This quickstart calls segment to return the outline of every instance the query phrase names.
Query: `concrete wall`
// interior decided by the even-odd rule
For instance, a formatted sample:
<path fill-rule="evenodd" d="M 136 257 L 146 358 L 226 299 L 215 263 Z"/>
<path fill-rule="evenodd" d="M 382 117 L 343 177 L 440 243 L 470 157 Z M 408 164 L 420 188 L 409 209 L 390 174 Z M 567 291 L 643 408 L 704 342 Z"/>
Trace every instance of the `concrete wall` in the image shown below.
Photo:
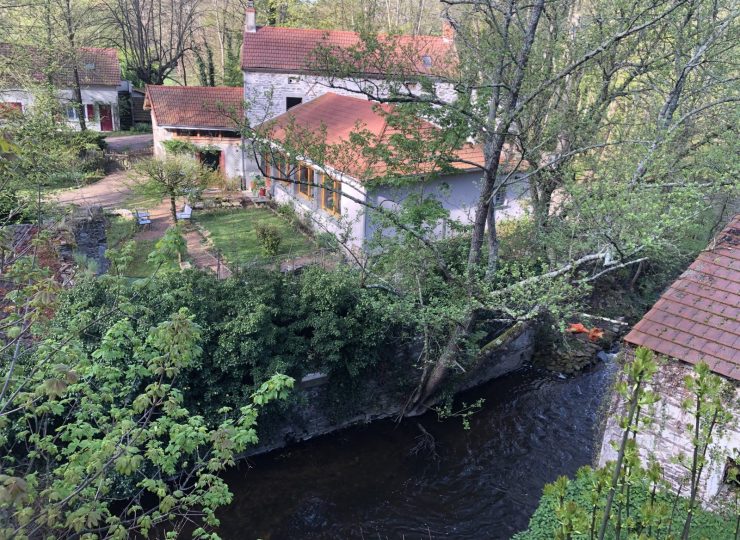
<path fill-rule="evenodd" d="M 349 412 L 338 419 L 327 405 L 333 382 L 330 377 L 320 377 L 320 384 L 298 384 L 295 393 L 296 402 L 282 413 L 282 421 L 273 417 L 269 421 L 265 420 L 261 425 L 272 424 L 270 429 L 260 431 L 260 443 L 248 451 L 246 455 L 257 455 L 352 426 L 399 415 L 404 408 L 411 392 L 421 373 L 412 367 L 418 357 L 418 351 L 411 348 L 405 351 L 398 351 L 394 366 L 410 366 L 404 373 L 393 372 L 396 379 L 391 384 L 369 373 L 363 382 L 362 390 L 348 406 Z M 534 341 L 534 330 L 531 326 L 523 325 L 502 336 L 497 344 L 480 357 L 477 365 L 464 376 L 456 379 L 451 384 L 451 390 L 456 393 L 484 383 L 519 369 L 531 360 Z"/>
<path fill-rule="evenodd" d="M 688 471 L 675 460 L 682 453 L 689 457 L 693 450 L 692 436 L 686 426 L 694 421 L 681 407 L 682 402 L 689 396 L 684 383 L 684 378 L 692 374 L 693 366 L 676 360 L 670 360 L 667 364 L 661 365 L 651 389 L 658 393 L 659 399 L 653 410 L 647 412 L 654 422 L 638 434 L 637 440 L 644 464 L 650 455 L 654 455 L 663 467 L 666 477 L 676 489 L 683 484 L 682 494 L 686 496 L 689 486 Z M 710 508 L 715 507 L 729 495 L 728 486 L 723 483 L 726 460 L 728 456 L 737 457 L 737 449 L 740 449 L 740 429 L 736 420 L 731 427 L 719 436 L 716 443 L 709 453 L 709 460 L 702 477 L 701 496 L 703 504 Z M 616 452 L 609 442 L 621 439 L 622 430 L 618 426 L 619 417 L 624 414 L 625 405 L 616 394 L 612 399 L 606 418 L 605 430 L 598 462 L 600 466 L 616 459 Z M 740 396 L 740 390 L 735 382 L 735 404 Z M 731 411 L 736 419 L 740 416 L 740 409 Z"/>
<path fill-rule="evenodd" d="M 286 111 L 286 101 L 288 97 L 302 98 L 304 103 L 314 99 L 328 92 L 362 98 L 363 96 L 358 93 L 359 85 L 352 81 L 334 81 L 341 88 L 330 88 L 328 78 L 309 75 L 254 72 L 244 72 L 244 97 L 249 107 L 247 114 L 251 123 L 255 125 Z M 447 101 L 452 101 L 456 98 L 453 86 L 445 83 L 436 83 L 438 95 Z M 382 80 L 378 79 L 371 82 L 379 88 L 384 88 L 387 84 Z M 388 94 L 381 90 L 380 94 Z"/>
<path fill-rule="evenodd" d="M 110 105 L 113 122 L 113 130 L 120 129 L 120 122 L 118 104 L 118 93 L 116 87 L 100 86 L 86 86 L 81 89 L 83 106 L 90 104 L 94 105 L 95 113 L 94 117 L 86 118 L 88 129 L 100 131 L 99 103 Z M 0 90 L 0 102 L 21 102 L 24 111 L 32 107 L 35 100 L 34 93 L 24 90 Z M 70 103 L 73 98 L 74 93 L 72 89 L 59 89 L 57 94 L 62 104 Z M 79 128 L 79 122 L 70 120 L 67 124 L 75 129 Z"/>

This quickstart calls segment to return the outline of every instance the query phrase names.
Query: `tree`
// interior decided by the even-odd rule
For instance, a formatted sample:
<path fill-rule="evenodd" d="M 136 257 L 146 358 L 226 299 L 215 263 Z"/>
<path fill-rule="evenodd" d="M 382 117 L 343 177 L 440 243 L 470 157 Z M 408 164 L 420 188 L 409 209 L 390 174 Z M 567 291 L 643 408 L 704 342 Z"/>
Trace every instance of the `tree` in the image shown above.
<path fill-rule="evenodd" d="M 201 0 L 171 0 L 164 2 L 152 0 L 101 0 L 106 12 L 102 24 L 109 34 L 110 43 L 118 49 L 123 56 L 126 74 L 140 84 L 162 84 L 177 67 L 184 55 L 191 50 L 194 36 L 197 32 L 201 14 Z"/>
<path fill-rule="evenodd" d="M 635 190 L 626 180 L 625 170 L 637 168 L 628 148 L 629 136 L 640 138 L 644 132 L 619 128 L 632 126 L 636 110 L 650 118 L 655 113 L 645 94 L 659 101 L 662 91 L 649 92 L 657 79 L 667 83 L 663 60 L 648 58 L 657 45 L 675 43 L 669 33 L 687 17 L 706 22 L 706 32 L 692 34 L 700 50 L 707 34 L 723 41 L 716 51 L 719 58 L 732 48 L 729 29 L 735 28 L 735 5 L 726 5 L 714 19 L 698 15 L 691 2 L 665 3 L 661 1 L 628 4 L 601 2 L 588 7 L 575 2 L 548 4 L 541 2 L 445 0 L 449 20 L 458 33 L 455 42 L 459 59 L 451 70 L 441 61 L 434 81 L 451 83 L 457 91 L 457 99 L 449 102 L 428 79 L 413 71 L 412 50 L 399 54 L 398 42 L 369 34 L 359 46 L 348 49 L 325 47 L 316 50 L 315 69 L 326 76 L 325 85 L 363 94 L 379 102 L 400 104 L 396 117 L 426 116 L 443 128 L 440 140 L 417 146 L 418 154 L 439 161 L 445 155 L 429 155 L 452 141 L 459 145 L 472 139 L 483 147 L 485 164 L 481 167 L 480 194 L 474 213 L 464 269 L 459 275 L 449 271 L 428 240 L 416 235 L 422 249 L 429 250 L 446 282 L 463 290 L 468 306 L 460 311 L 445 347 L 435 356 L 414 399 L 420 412 L 466 353 L 481 313 L 517 321 L 537 318 L 561 303 L 557 285 L 562 279 L 583 293 L 599 277 L 676 251 L 676 230 L 685 233 L 696 224 L 696 216 L 713 215 L 713 201 L 703 197 L 699 181 L 716 191 L 732 174 L 732 165 L 725 159 L 721 178 L 699 173 L 702 167 L 691 164 L 682 174 L 686 179 L 668 190 L 645 187 Z M 517 147 L 530 168 L 518 181 L 530 180 L 537 223 L 533 254 L 547 261 L 519 282 L 500 287 L 500 238 L 496 225 L 495 194 L 514 178 L 499 172 L 507 147 Z M 715 87 L 720 97 L 695 108 L 696 115 L 733 103 L 731 77 Z M 507 304 L 525 288 L 542 293 L 546 281 L 552 294 L 526 302 L 527 310 L 513 309 Z M 363 64 L 388 75 L 382 82 L 361 74 Z M 422 91 L 408 92 L 408 81 L 418 82 Z M 669 170 L 653 166 L 657 177 L 673 174 Z M 556 191 L 560 203 L 556 209 L 551 202 Z M 733 144 L 728 130 L 722 142 Z M 698 148 L 710 147 L 701 140 L 697 140 Z"/>
<path fill-rule="evenodd" d="M 201 164 L 192 157 L 184 155 L 168 155 L 163 158 L 152 158 L 138 162 L 135 170 L 146 178 L 146 182 L 139 188 L 143 191 L 152 196 L 164 198 L 169 198 L 171 215 L 175 223 L 177 223 L 177 197 L 186 197 L 193 200 L 199 197 L 203 190 L 208 186 L 212 179 L 212 173 L 204 168 Z"/>

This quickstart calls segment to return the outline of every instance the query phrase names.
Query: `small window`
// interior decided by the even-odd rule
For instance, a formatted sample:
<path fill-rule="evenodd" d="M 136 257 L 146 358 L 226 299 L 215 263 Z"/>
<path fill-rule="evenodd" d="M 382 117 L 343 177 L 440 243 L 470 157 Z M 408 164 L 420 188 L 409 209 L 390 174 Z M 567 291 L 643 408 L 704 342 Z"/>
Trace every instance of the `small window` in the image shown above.
<path fill-rule="evenodd" d="M 333 179 L 327 175 L 322 174 L 320 183 L 322 187 L 321 192 L 321 207 L 327 212 L 337 216 L 341 215 L 341 182 Z"/>
<path fill-rule="evenodd" d="M 295 77 L 289 77 L 288 80 L 288 84 L 296 84 L 299 82 L 299 78 Z"/>
<path fill-rule="evenodd" d="M 288 110 L 295 106 L 300 105 L 303 101 L 303 99 L 299 97 L 287 97 L 286 100 L 286 110 Z"/>
<path fill-rule="evenodd" d="M 506 187 L 507 186 L 503 185 L 498 188 L 498 190 L 495 195 L 494 202 L 495 206 L 498 207 L 504 206 L 506 202 Z"/>
<path fill-rule="evenodd" d="M 433 62 L 431 56 L 427 55 L 423 55 L 422 58 L 422 62 L 424 67 L 428 67 L 426 68 L 432 67 Z"/>
<path fill-rule="evenodd" d="M 89 70 L 94 70 L 96 66 L 97 65 L 93 62 L 89 62 L 84 64 L 84 69 Z"/>
<path fill-rule="evenodd" d="M 69 120 L 74 121 L 79 120 L 77 107 L 74 105 L 68 105 L 66 108 L 66 115 L 68 119 Z"/>
<path fill-rule="evenodd" d="M 299 169 L 298 180 L 298 192 L 306 198 L 311 199 L 313 198 L 314 170 L 301 164 Z"/>

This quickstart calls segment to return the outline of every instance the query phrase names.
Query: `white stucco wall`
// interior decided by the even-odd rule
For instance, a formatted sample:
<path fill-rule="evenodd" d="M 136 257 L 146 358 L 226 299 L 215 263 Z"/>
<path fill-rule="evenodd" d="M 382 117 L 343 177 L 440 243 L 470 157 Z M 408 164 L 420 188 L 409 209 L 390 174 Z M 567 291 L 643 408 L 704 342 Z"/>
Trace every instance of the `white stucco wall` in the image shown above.
<path fill-rule="evenodd" d="M 677 360 L 671 360 L 661 365 L 651 389 L 658 394 L 659 400 L 652 411 L 643 411 L 654 420 L 652 424 L 638 433 L 637 441 L 644 465 L 651 455 L 655 456 L 663 468 L 666 477 L 676 490 L 683 483 L 682 495 L 687 496 L 689 487 L 688 471 L 675 460 L 682 453 L 689 458 L 693 450 L 692 435 L 686 426 L 694 423 L 691 415 L 682 409 L 681 404 L 689 395 L 685 387 L 684 378 L 692 374 L 693 366 Z M 702 502 L 708 508 L 717 507 L 729 494 L 728 486 L 723 481 L 727 456 L 737 457 L 740 446 L 740 430 L 737 420 L 740 416 L 740 410 L 733 410 L 734 421 L 731 426 L 718 436 L 708 455 L 708 462 L 703 473 L 700 491 Z M 617 453 L 610 441 L 619 441 L 623 432 L 619 427 L 618 423 L 625 410 L 624 404 L 618 395 L 614 395 L 607 414 L 605 429 L 598 462 L 599 466 L 616 459 Z M 736 382 L 732 382 L 735 388 L 735 404 L 740 396 L 740 389 Z"/>
<path fill-rule="evenodd" d="M 414 194 L 425 197 L 432 197 L 438 200 L 449 213 L 448 221 L 454 221 L 463 225 L 470 225 L 474 219 L 475 207 L 479 199 L 482 178 L 480 172 L 471 172 L 437 178 L 426 182 L 420 182 L 400 187 L 391 187 L 383 186 L 371 189 L 370 200 L 379 206 L 391 209 L 398 208 L 408 196 Z M 496 221 L 523 217 L 527 213 L 529 196 L 528 185 L 515 175 L 506 182 L 502 198 L 497 206 Z M 435 231 L 441 238 L 449 235 L 449 223 L 441 223 Z M 368 238 L 379 229 L 373 222 L 371 214 L 366 232 Z"/>
<path fill-rule="evenodd" d="M 88 104 L 95 106 L 95 118 L 86 118 L 86 125 L 90 130 L 100 131 L 100 118 L 98 105 L 103 104 L 110 105 L 114 131 L 120 128 L 120 122 L 118 106 L 118 95 L 116 87 L 100 86 L 86 86 L 81 89 L 83 108 Z M 17 89 L 0 90 L 0 102 L 21 102 L 24 111 L 32 107 L 35 100 L 33 92 Z M 57 93 L 60 102 L 65 105 L 72 101 L 74 93 L 73 89 L 60 89 Z M 75 129 L 79 128 L 79 122 L 68 119 L 67 124 Z"/>
<path fill-rule="evenodd" d="M 338 88 L 330 88 L 328 78 L 310 75 L 256 72 L 248 72 L 244 71 L 244 98 L 249 107 L 247 114 L 253 126 L 286 111 L 286 101 L 288 97 L 302 98 L 304 102 L 310 101 L 328 92 L 362 98 L 362 94 L 358 93 L 359 85 L 352 81 L 333 81 Z M 452 101 L 456 98 L 454 88 L 450 83 L 437 82 L 435 84 L 438 95 L 447 101 Z M 383 88 L 387 85 L 385 81 L 378 79 L 371 82 L 379 88 Z"/>
<path fill-rule="evenodd" d="M 366 193 L 364 187 L 354 179 L 332 171 L 331 177 L 341 182 L 341 215 L 335 215 L 327 212 L 320 207 L 320 190 L 318 186 L 313 189 L 313 198 L 309 199 L 298 193 L 296 184 L 285 185 L 277 181 L 273 181 L 272 192 L 274 200 L 281 204 L 291 204 L 297 212 L 301 214 L 307 222 L 311 223 L 316 233 L 327 232 L 332 234 L 339 239 L 342 246 L 356 253 L 363 247 L 366 222 L 366 208 L 360 201 L 365 201 Z"/>

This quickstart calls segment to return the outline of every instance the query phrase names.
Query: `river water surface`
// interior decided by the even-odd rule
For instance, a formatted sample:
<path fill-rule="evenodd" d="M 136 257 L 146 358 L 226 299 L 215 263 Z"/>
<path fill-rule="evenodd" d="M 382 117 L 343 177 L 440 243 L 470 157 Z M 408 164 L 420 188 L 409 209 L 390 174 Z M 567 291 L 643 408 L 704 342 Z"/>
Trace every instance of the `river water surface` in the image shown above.
<path fill-rule="evenodd" d="M 220 514 L 224 539 L 425 539 L 506 539 L 525 528 L 545 485 L 563 474 L 572 475 L 582 465 L 591 463 L 595 454 L 599 412 L 615 366 L 602 364 L 568 380 L 530 367 L 493 381 L 460 397 L 467 404 L 484 397 L 483 409 L 470 418 L 471 430 L 464 431 L 460 417 L 439 421 L 435 412 L 399 423 L 383 421 L 343 431 L 249 460 L 226 475 L 235 497 L 233 503 Z M 414 453 L 422 432 L 418 423 L 435 438 L 434 456 L 428 449 Z"/>

